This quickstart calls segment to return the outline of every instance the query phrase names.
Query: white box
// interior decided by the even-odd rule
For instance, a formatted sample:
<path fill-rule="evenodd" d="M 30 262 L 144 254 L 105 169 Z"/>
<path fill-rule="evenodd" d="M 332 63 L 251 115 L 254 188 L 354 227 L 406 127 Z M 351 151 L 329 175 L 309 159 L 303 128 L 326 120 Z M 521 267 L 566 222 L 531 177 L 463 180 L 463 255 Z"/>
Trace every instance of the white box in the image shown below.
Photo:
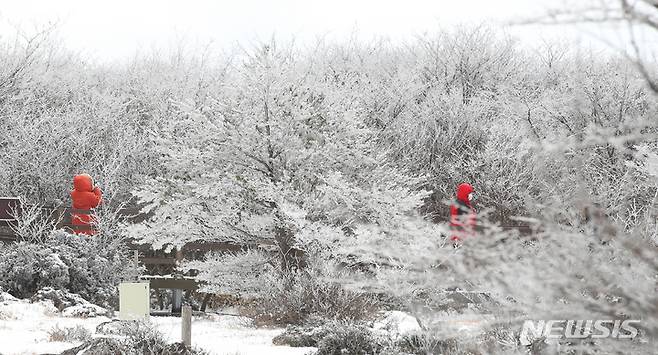
<path fill-rule="evenodd" d="M 119 295 L 120 299 L 119 312 L 119 318 L 122 320 L 145 320 L 149 318 L 150 308 L 150 288 L 148 282 L 126 282 L 119 285 Z"/>

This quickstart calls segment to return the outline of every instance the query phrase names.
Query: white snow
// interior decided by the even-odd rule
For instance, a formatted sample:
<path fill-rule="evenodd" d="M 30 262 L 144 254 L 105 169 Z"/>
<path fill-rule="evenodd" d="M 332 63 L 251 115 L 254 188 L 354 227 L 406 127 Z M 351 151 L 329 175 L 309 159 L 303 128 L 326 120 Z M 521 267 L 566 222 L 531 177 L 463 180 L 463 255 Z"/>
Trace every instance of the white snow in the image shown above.
<path fill-rule="evenodd" d="M 472 311 L 463 311 L 462 313 L 448 312 L 438 312 L 433 315 L 432 319 L 427 319 L 427 326 L 434 330 L 438 334 L 448 337 L 458 336 L 464 338 L 472 338 L 482 334 L 485 329 L 496 320 L 495 316 L 491 314 L 480 313 Z"/>
<path fill-rule="evenodd" d="M 98 324 L 110 320 L 106 317 L 82 318 L 72 318 L 62 316 L 50 301 L 31 303 L 26 300 L 0 301 L 0 351 L 3 355 L 18 354 L 29 354 L 58 353 L 81 343 L 50 342 L 48 332 L 54 327 L 66 328 L 81 325 L 93 332 Z"/>
<path fill-rule="evenodd" d="M 76 318 L 66 317 L 57 310 L 50 301 L 32 303 L 27 300 L 18 300 L 0 292 L 0 353 L 4 355 L 25 354 L 58 353 L 81 343 L 50 342 L 48 332 L 54 327 L 66 328 L 81 325 L 95 333 L 96 325 L 111 320 L 106 317 Z M 194 317 L 192 325 L 192 344 L 213 354 L 247 355 L 252 354 L 292 355 L 307 354 L 315 348 L 296 348 L 272 345 L 272 338 L 284 331 L 282 328 L 255 328 L 249 318 L 225 315 L 210 315 L 202 317 Z M 151 317 L 151 322 L 172 342 L 180 342 L 180 317 Z"/>
<path fill-rule="evenodd" d="M 99 306 L 94 305 L 90 303 L 80 304 L 74 306 L 68 307 L 62 310 L 61 314 L 66 317 L 78 317 L 82 318 L 93 317 L 100 315 L 106 314 L 107 310 Z"/>
<path fill-rule="evenodd" d="M 376 331 L 384 331 L 395 337 L 397 336 L 421 331 L 422 329 L 417 319 L 414 317 L 404 312 L 398 311 L 389 311 L 384 313 L 382 319 L 377 321 L 373 324 L 373 329 Z"/>
<path fill-rule="evenodd" d="M 281 355 L 305 355 L 316 348 L 295 348 L 284 346 L 276 346 L 272 345 L 272 339 L 285 330 L 280 328 L 256 328 L 250 325 L 251 321 L 247 318 L 222 315 L 217 315 L 207 319 L 202 319 L 195 317 L 192 324 L 192 341 L 193 345 L 215 354 L 228 355 L 264 354 Z M 169 337 L 172 341 L 180 341 L 181 333 L 180 318 L 174 317 L 151 317 L 152 321 L 156 324 L 158 329 Z"/>

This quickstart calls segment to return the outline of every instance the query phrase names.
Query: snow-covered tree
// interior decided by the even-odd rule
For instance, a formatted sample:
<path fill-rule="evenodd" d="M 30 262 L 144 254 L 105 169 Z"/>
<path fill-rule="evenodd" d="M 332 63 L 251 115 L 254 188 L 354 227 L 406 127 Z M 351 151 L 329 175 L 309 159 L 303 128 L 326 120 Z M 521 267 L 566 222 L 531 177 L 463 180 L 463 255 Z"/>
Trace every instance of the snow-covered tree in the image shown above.
<path fill-rule="evenodd" d="M 351 235 L 358 224 L 395 225 L 421 204 L 426 192 L 417 188 L 420 180 L 388 164 L 385 153 L 376 144 L 376 132 L 365 125 L 357 104 L 348 102 L 325 79 L 325 69 L 310 57 L 301 58 L 293 48 L 280 48 L 271 43 L 241 57 L 213 87 L 208 103 L 198 106 L 186 100 L 176 103 L 178 111 L 177 119 L 166 123 L 156 138 L 167 174 L 152 179 L 134 193 L 146 204 L 145 211 L 154 212 L 154 217 L 146 223 L 132 228 L 132 234 L 157 247 L 166 244 L 179 245 L 196 240 L 230 241 L 242 245 L 259 245 L 278 252 L 283 271 L 299 265 L 299 254 L 294 250 L 310 243 L 329 245 Z"/>

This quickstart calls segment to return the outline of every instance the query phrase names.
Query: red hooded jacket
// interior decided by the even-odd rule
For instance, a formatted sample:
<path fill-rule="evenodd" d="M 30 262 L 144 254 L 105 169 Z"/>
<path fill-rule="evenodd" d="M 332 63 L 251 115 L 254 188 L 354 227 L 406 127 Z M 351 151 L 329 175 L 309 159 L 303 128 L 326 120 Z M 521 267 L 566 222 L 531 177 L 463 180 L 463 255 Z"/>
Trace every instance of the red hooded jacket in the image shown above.
<path fill-rule="evenodd" d="M 74 210 L 89 210 L 96 207 L 101 203 L 102 197 L 102 191 L 97 187 L 93 188 L 93 182 L 91 176 L 84 174 L 74 176 L 74 190 L 70 193 L 72 200 L 72 206 Z M 72 211 L 71 216 L 72 225 L 79 226 L 73 231 L 77 234 L 93 235 L 95 232 L 90 225 L 93 220 L 93 216 L 87 213 L 76 211 Z"/>
<path fill-rule="evenodd" d="M 476 217 L 475 210 L 472 206 L 468 198 L 469 194 L 473 193 L 474 189 L 469 183 L 461 183 L 457 189 L 456 200 L 450 205 L 450 215 L 451 241 L 460 241 L 469 236 L 473 235 L 476 222 Z"/>

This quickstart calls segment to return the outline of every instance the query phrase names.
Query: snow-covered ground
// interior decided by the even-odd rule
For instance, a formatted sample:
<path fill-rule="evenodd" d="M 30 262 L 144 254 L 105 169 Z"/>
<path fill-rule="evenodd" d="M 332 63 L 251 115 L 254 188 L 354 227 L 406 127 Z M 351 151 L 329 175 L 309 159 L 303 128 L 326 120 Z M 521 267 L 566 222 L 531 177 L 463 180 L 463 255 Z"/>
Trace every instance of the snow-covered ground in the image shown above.
<path fill-rule="evenodd" d="M 31 354 L 58 353 L 77 344 L 58 342 L 50 342 L 48 332 L 57 325 L 61 328 L 81 325 L 93 332 L 98 324 L 110 320 L 105 317 L 97 317 L 84 319 L 78 318 L 66 318 L 60 315 L 58 311 L 51 302 L 43 302 L 33 303 L 23 300 L 0 302 L 0 353 L 4 355 L 17 354 Z"/>
<path fill-rule="evenodd" d="M 295 348 L 284 346 L 273 346 L 272 339 L 284 330 L 280 328 L 268 329 L 252 327 L 248 318 L 222 315 L 215 315 L 204 319 L 194 318 L 192 325 L 192 341 L 193 345 L 215 354 L 239 355 L 251 354 L 298 355 L 306 354 L 315 348 Z M 173 341 L 180 341 L 181 333 L 180 317 L 152 317 L 151 319 L 156 325 L 158 329 Z"/>
<path fill-rule="evenodd" d="M 81 343 L 53 342 L 49 341 L 49 332 L 53 327 L 66 328 L 80 325 L 90 330 L 93 334 L 97 325 L 110 320 L 106 317 L 80 318 L 65 317 L 49 302 L 30 303 L 28 300 L 0 299 L 0 355 L 19 354 L 31 354 L 58 353 Z M 309 353 L 314 348 L 295 348 L 272 345 L 272 338 L 281 333 L 283 329 L 266 329 L 253 327 L 247 318 L 223 315 L 212 315 L 205 317 L 194 317 L 192 327 L 192 344 L 213 354 L 245 355 L 250 354 L 299 355 Z M 151 317 L 151 322 L 173 342 L 180 341 L 180 317 Z"/>

